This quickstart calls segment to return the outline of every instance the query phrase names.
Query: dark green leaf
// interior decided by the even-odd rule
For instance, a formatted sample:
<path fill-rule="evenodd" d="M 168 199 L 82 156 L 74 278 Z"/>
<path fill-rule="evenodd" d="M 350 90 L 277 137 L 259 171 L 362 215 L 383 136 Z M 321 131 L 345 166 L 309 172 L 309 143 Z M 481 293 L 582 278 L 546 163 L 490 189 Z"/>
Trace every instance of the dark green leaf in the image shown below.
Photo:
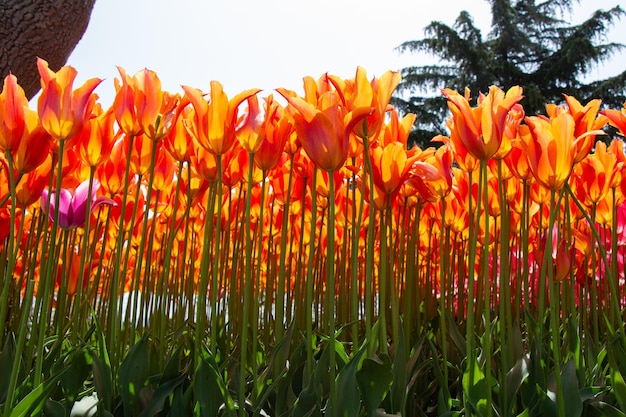
<path fill-rule="evenodd" d="M 622 410 L 626 410 L 626 384 L 620 371 L 615 366 L 611 366 L 610 373 L 611 382 L 614 393 L 617 400 Z"/>
<path fill-rule="evenodd" d="M 235 411 L 234 405 L 223 379 L 219 373 L 217 365 L 212 357 L 205 351 L 196 370 L 195 376 L 193 381 L 194 385 L 195 396 L 200 406 L 200 415 L 204 417 L 211 417 L 216 416 L 218 411 L 223 404 L 225 407 L 225 415 L 234 415 Z"/>
<path fill-rule="evenodd" d="M 5 344 L 0 354 L 0 369 L 4 370 L 0 374 L 0 404 L 5 402 L 9 387 L 10 384 L 11 372 L 15 358 L 15 341 L 12 333 L 6 337 Z"/>
<path fill-rule="evenodd" d="M 505 394 L 507 397 L 507 403 L 513 405 L 518 392 L 523 383 L 529 375 L 529 358 L 524 356 L 517 360 L 515 364 L 512 369 L 508 371 L 505 377 L 507 384 L 506 383 L 507 391 Z"/>
<path fill-rule="evenodd" d="M 68 369 L 61 381 L 64 395 L 68 401 L 73 402 L 76 400 L 84 388 L 84 382 L 90 375 L 92 371 L 92 357 L 88 350 L 84 349 L 79 349 L 72 352 L 69 356 L 64 366 Z"/>
<path fill-rule="evenodd" d="M 578 381 L 574 360 L 571 358 L 562 371 L 562 385 L 563 395 L 565 399 L 565 411 L 567 416 L 576 417 L 582 415 L 583 405 L 579 390 Z"/>
<path fill-rule="evenodd" d="M 360 369 L 356 375 L 358 386 L 361 392 L 364 406 L 368 417 L 372 417 L 377 409 L 380 405 L 390 388 L 393 381 L 393 374 L 391 369 L 391 365 L 389 361 L 382 361 L 376 358 L 365 358 Z"/>
<path fill-rule="evenodd" d="M 11 411 L 8 417 L 24 417 L 32 415 L 37 415 L 43 409 L 46 399 L 55 388 L 57 383 L 59 382 L 66 370 L 67 369 L 62 369 L 60 372 L 50 377 L 35 388 L 18 403 Z"/>
<path fill-rule="evenodd" d="M 486 402 L 488 386 L 485 376 L 479 367 L 477 361 L 472 361 L 472 363 L 468 363 L 468 368 L 464 371 L 462 380 L 463 388 L 467 398 L 467 401 L 471 406 L 476 415 L 481 416 L 486 416 L 488 411 Z"/>
<path fill-rule="evenodd" d="M 143 337 L 131 348 L 119 369 L 119 376 L 120 392 L 123 404 L 125 415 L 130 415 L 134 407 L 138 402 L 140 390 L 147 385 L 150 366 L 150 358 L 147 337 Z"/>
<path fill-rule="evenodd" d="M 315 386 L 314 378 L 312 378 L 308 386 L 300 392 L 300 394 L 294 405 L 292 417 L 322 417 L 320 404 L 322 399 L 318 396 L 318 391 Z"/>
<path fill-rule="evenodd" d="M 337 377 L 337 396 L 340 400 L 336 407 L 336 415 L 343 417 L 358 417 L 360 409 L 360 396 L 356 377 L 359 364 L 361 358 L 366 351 L 365 345 L 343 368 Z"/>
<path fill-rule="evenodd" d="M 140 413 L 138 417 L 153 417 L 155 416 L 164 409 L 165 402 L 170 395 L 172 395 L 173 391 L 184 382 L 187 376 L 184 374 L 180 374 L 177 378 L 168 380 L 157 388 L 157 389 L 152 395 L 149 405 Z"/>
<path fill-rule="evenodd" d="M 599 411 L 600 415 L 607 417 L 626 417 L 626 414 L 611 405 L 601 401 L 593 404 L 590 406 Z"/>
<path fill-rule="evenodd" d="M 66 417 L 66 411 L 62 404 L 56 401 L 47 399 L 44 405 L 43 412 L 45 417 Z"/>
<path fill-rule="evenodd" d="M 391 413 L 399 413 L 403 415 L 406 396 L 407 378 L 407 354 L 404 334 L 401 325 L 400 328 L 399 339 L 397 342 L 397 346 L 395 346 L 395 354 L 392 373 L 394 374 L 390 397 L 391 401 Z"/>

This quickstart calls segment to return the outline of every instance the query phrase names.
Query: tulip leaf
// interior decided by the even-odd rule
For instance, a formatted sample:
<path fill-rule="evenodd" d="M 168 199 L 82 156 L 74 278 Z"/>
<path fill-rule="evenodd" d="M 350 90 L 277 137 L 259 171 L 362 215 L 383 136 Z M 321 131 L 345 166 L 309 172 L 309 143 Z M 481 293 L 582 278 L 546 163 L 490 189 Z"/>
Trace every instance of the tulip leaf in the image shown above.
<path fill-rule="evenodd" d="M 598 410 L 599 415 L 606 417 L 626 417 L 626 414 L 613 406 L 605 402 L 599 401 L 599 402 L 591 404 L 591 407 Z"/>
<path fill-rule="evenodd" d="M 337 382 L 336 386 L 337 390 L 337 397 L 342 400 L 338 402 L 336 415 L 343 417 L 356 417 L 359 415 L 360 407 L 360 398 L 357 380 L 357 371 L 361 358 L 366 351 L 365 345 L 342 369 L 337 377 Z"/>
<path fill-rule="evenodd" d="M 92 371 L 92 357 L 88 350 L 84 349 L 80 349 L 72 352 L 68 359 L 70 363 L 66 363 L 68 370 L 61 381 L 64 395 L 69 402 L 74 402 L 82 392 L 85 380 L 90 377 L 90 371 Z"/>
<path fill-rule="evenodd" d="M 186 380 L 187 376 L 183 373 L 176 378 L 168 380 L 159 386 L 153 394 L 149 405 L 140 413 L 138 417 L 153 417 L 163 410 L 166 400 L 174 391 L 178 387 Z"/>
<path fill-rule="evenodd" d="M 68 368 L 63 368 L 61 371 L 46 380 L 36 387 L 19 402 L 11 411 L 8 417 L 24 417 L 39 414 L 45 405 L 45 400 L 52 392 L 56 388 L 57 384 L 66 372 Z"/>
<path fill-rule="evenodd" d="M 407 378 L 407 357 L 404 334 L 401 326 L 400 328 L 399 339 L 395 348 L 395 355 L 393 365 L 393 382 L 391 388 L 391 393 L 390 397 L 391 401 L 391 413 L 397 413 L 404 414 L 404 408 L 406 396 Z"/>
<path fill-rule="evenodd" d="M 0 403 L 5 403 L 9 387 L 11 374 L 10 370 L 12 369 L 15 358 L 15 341 L 12 333 L 5 339 L 5 345 L 0 354 L 0 369 L 7 371 L 0 372 Z"/>
<path fill-rule="evenodd" d="M 626 410 L 626 384 L 622 375 L 619 370 L 616 366 L 611 366 L 610 372 L 610 376 L 612 384 L 613 391 L 621 409 Z"/>
<path fill-rule="evenodd" d="M 320 399 L 318 395 L 318 391 L 315 386 L 315 378 L 312 376 L 308 386 L 301 391 L 294 405 L 292 417 L 322 417 L 320 405 Z"/>
<path fill-rule="evenodd" d="M 356 374 L 357 383 L 362 395 L 363 403 L 368 417 L 373 417 L 377 409 L 380 405 L 390 388 L 393 381 L 393 374 L 391 368 L 391 364 L 389 360 L 383 361 L 377 358 L 365 358 L 360 369 Z"/>
<path fill-rule="evenodd" d="M 583 405 L 579 389 L 574 360 L 571 358 L 562 371 L 562 390 L 565 401 L 565 411 L 567 416 L 575 417 L 581 415 L 583 410 Z"/>
<path fill-rule="evenodd" d="M 511 406 L 514 404 L 514 400 L 519 390 L 523 383 L 529 375 L 529 357 L 524 356 L 518 359 L 512 369 L 509 370 L 506 375 L 506 382 L 507 391 L 505 394 L 507 397 L 507 401 Z"/>
<path fill-rule="evenodd" d="M 487 408 L 487 396 L 488 387 L 486 378 L 482 371 L 478 365 L 478 361 L 471 361 L 463 374 L 462 383 L 464 391 L 466 395 L 466 400 L 477 416 L 486 416 L 488 411 Z"/>
<path fill-rule="evenodd" d="M 147 337 L 143 337 L 131 348 L 126 357 L 120 366 L 119 371 L 120 392 L 125 415 L 130 415 L 139 398 L 140 390 L 147 384 L 149 373 L 149 356 L 148 341 Z"/>
<path fill-rule="evenodd" d="M 235 407 L 226 385 L 218 371 L 218 367 L 213 358 L 205 350 L 196 370 L 194 381 L 194 386 L 195 396 L 199 403 L 201 416 L 213 416 L 218 415 L 218 411 L 221 406 L 225 405 L 225 412 L 221 415 L 231 416 L 235 414 Z"/>

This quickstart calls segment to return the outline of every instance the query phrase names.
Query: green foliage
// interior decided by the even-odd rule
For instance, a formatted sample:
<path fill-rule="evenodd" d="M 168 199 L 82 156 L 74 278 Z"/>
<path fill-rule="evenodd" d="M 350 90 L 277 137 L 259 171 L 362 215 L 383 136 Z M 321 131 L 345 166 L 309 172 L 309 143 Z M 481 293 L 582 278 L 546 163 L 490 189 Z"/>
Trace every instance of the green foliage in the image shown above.
<path fill-rule="evenodd" d="M 452 26 L 438 21 L 431 22 L 424 30 L 426 38 L 403 42 L 397 49 L 401 52 L 426 53 L 440 58 L 437 65 L 410 66 L 401 70 L 403 79 L 392 102 L 403 111 L 417 114 L 416 128 L 410 137 L 421 146 L 428 146 L 431 139 L 438 134 L 446 134 L 445 120 L 448 115 L 446 102 L 439 93 L 440 88 L 451 88 L 460 91 L 471 86 L 473 96 L 494 84 L 504 89 L 518 84 L 524 88 L 523 105 L 528 115 L 543 112 L 546 103 L 563 101 L 562 94 L 572 95 L 584 103 L 593 98 L 601 98 L 606 105 L 620 108 L 626 99 L 626 71 L 607 79 L 583 82 L 583 77 L 595 66 L 607 61 L 625 47 L 617 43 L 602 43 L 610 27 L 624 15 L 623 9 L 617 6 L 609 10 L 598 10 L 585 21 L 573 26 L 561 18 L 572 9 L 572 1 L 537 2 L 533 1 L 489 0 L 491 8 L 492 21 L 490 31 L 486 36 L 475 26 L 471 15 L 463 10 Z"/>

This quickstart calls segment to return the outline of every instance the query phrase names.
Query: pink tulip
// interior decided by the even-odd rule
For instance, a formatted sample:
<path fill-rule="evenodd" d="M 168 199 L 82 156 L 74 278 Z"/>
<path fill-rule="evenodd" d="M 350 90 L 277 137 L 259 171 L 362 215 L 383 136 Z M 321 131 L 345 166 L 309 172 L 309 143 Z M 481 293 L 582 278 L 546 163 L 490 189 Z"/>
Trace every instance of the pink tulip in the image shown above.
<path fill-rule="evenodd" d="M 89 181 L 84 181 L 73 191 L 67 189 L 61 188 L 59 198 L 59 227 L 66 229 L 75 228 L 84 225 L 86 219 L 86 215 L 89 187 Z M 92 211 L 100 205 L 105 204 L 112 206 L 115 205 L 114 201 L 103 196 L 95 197 L 100 185 L 99 180 L 94 180 L 92 187 L 90 199 L 91 203 L 90 209 Z M 42 192 L 42 201 L 41 205 L 44 212 L 48 214 L 50 219 L 54 222 L 55 202 L 55 192 L 49 193 L 47 189 Z M 48 211 L 48 203 L 51 207 Z"/>

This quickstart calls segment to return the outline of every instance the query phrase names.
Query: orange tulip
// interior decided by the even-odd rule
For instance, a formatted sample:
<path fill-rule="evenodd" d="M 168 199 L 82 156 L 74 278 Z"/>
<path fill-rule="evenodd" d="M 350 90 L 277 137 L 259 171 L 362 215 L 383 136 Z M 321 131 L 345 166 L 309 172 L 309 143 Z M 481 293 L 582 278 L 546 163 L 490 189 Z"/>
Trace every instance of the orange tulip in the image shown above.
<path fill-rule="evenodd" d="M 609 119 L 602 115 L 598 117 L 598 113 L 601 103 L 599 99 L 592 100 L 583 107 L 581 103 L 573 97 L 564 94 L 567 105 L 567 109 L 562 106 L 558 106 L 551 104 L 546 105 L 546 109 L 549 117 L 554 117 L 560 112 L 566 112 L 572 115 L 575 124 L 574 137 L 581 137 L 585 132 L 593 130 L 598 130 L 605 126 Z M 574 158 L 574 163 L 578 163 L 590 152 L 594 145 L 596 134 L 586 135 L 579 146 L 576 154 Z M 599 134 L 604 134 L 604 132 L 599 132 Z"/>
<path fill-rule="evenodd" d="M 96 167 L 102 164 L 108 159 L 114 144 L 117 137 L 113 129 L 113 124 L 115 120 L 113 112 L 110 110 L 89 120 L 78 134 L 76 140 L 76 148 L 83 163 L 91 167 Z"/>
<path fill-rule="evenodd" d="M 247 111 L 242 118 L 243 119 L 237 132 L 237 137 L 244 150 L 249 153 L 256 153 L 260 147 L 264 139 L 264 132 L 261 131 L 264 121 L 264 117 L 261 113 L 257 96 L 253 95 L 247 99 L 248 106 Z"/>
<path fill-rule="evenodd" d="M 194 146 L 191 134 L 187 130 L 184 123 L 192 121 L 193 115 L 193 107 L 185 106 L 182 110 L 173 127 L 165 138 L 163 142 L 164 147 L 176 161 L 181 162 L 185 161 L 189 162 L 193 153 Z"/>
<path fill-rule="evenodd" d="M 480 160 L 488 159 L 498 152 L 505 135 L 507 116 L 512 109 L 522 98 L 522 88 L 518 86 L 512 87 L 506 93 L 493 85 L 486 96 L 481 95 L 478 101 L 478 107 L 472 108 L 469 103 L 468 91 L 464 97 L 457 92 L 449 89 L 443 89 L 443 95 L 447 98 L 454 122 L 453 126 L 457 133 L 460 141 L 470 154 Z"/>
<path fill-rule="evenodd" d="M 133 78 L 135 83 L 135 102 L 138 121 L 145 135 L 152 140 L 160 140 L 167 135 L 173 127 L 177 117 L 177 106 L 179 99 L 177 96 L 162 90 L 160 81 L 155 72 L 147 69 L 145 69 L 136 73 Z"/>
<path fill-rule="evenodd" d="M 528 164 L 528 159 L 525 153 L 521 139 L 517 139 L 512 142 L 512 146 L 511 150 L 504 159 L 504 161 L 507 166 L 516 177 L 521 180 L 528 180 L 533 175 Z"/>
<path fill-rule="evenodd" d="M 394 108 L 389 111 L 390 117 L 389 122 L 384 125 L 378 138 L 379 142 L 384 145 L 393 142 L 398 141 L 407 146 L 407 142 L 413 125 L 417 116 L 411 113 L 406 114 L 401 120 L 399 117 L 398 111 Z"/>
<path fill-rule="evenodd" d="M 16 186 L 16 201 L 23 209 L 40 200 L 44 188 L 48 185 L 52 164 L 52 157 L 48 155 L 44 163 L 40 165 L 35 169 L 26 174 Z"/>
<path fill-rule="evenodd" d="M 554 273 L 554 280 L 558 282 L 564 280 L 569 274 L 571 267 L 571 259 L 574 247 L 568 247 L 567 240 L 560 236 L 556 225 L 549 234 L 552 241 L 552 252 L 548 261 L 552 266 Z M 543 250 L 547 245 L 548 232 L 547 231 L 541 239 L 540 245 L 535 248 L 534 255 L 537 263 L 541 264 L 544 254 Z"/>
<path fill-rule="evenodd" d="M 110 158 L 97 168 L 96 173 L 96 177 L 100 180 L 102 187 L 108 194 L 112 196 L 117 194 L 123 192 L 125 184 L 124 181 L 125 171 L 127 156 L 127 145 L 125 145 L 123 140 L 118 140 L 114 145 L 110 154 Z M 130 182 L 134 181 L 134 177 L 130 177 Z"/>
<path fill-rule="evenodd" d="M 211 182 L 217 180 L 218 175 L 217 170 L 217 163 L 216 156 L 202 147 L 196 145 L 194 148 L 194 153 L 191 157 L 191 163 L 193 168 L 197 175 L 198 175 L 205 180 Z"/>
<path fill-rule="evenodd" d="M 152 140 L 143 134 L 136 136 L 132 142 L 132 146 L 129 150 L 130 138 L 127 136 L 124 137 L 125 147 L 128 153 L 127 155 L 130 159 L 130 165 L 132 172 L 138 175 L 144 175 L 149 172 L 152 155 Z"/>
<path fill-rule="evenodd" d="M 626 102 L 621 110 L 609 109 L 603 110 L 599 112 L 608 118 L 611 125 L 615 127 L 620 131 L 623 136 L 626 136 Z"/>
<path fill-rule="evenodd" d="M 161 148 L 157 153 L 154 169 L 153 188 L 156 190 L 162 191 L 172 186 L 176 169 L 176 165 L 173 159 L 168 152 L 166 152 Z"/>
<path fill-rule="evenodd" d="M 363 107 L 348 111 L 345 106 L 340 105 L 338 95 L 331 91 L 323 93 L 318 100 L 317 106 L 308 102 L 285 89 L 276 89 L 279 93 L 285 97 L 294 111 L 295 128 L 303 148 L 314 163 L 320 168 L 326 171 L 335 171 L 343 166 L 347 157 L 350 134 L 356 125 L 367 117 L 372 111 L 370 107 Z"/>
<path fill-rule="evenodd" d="M 254 162 L 257 167 L 263 171 L 266 171 L 275 167 L 279 160 L 286 142 L 293 132 L 293 125 L 282 107 L 274 100 L 272 94 L 266 98 L 266 114 L 263 127 L 264 139 L 261 144 L 255 155 Z"/>
<path fill-rule="evenodd" d="M 365 107 L 370 107 L 374 109 L 361 123 L 356 125 L 354 131 L 357 136 L 361 138 L 367 137 L 371 138 L 376 136 L 384 124 L 386 112 L 390 110 L 389 102 L 393 93 L 401 79 L 401 75 L 397 72 L 387 71 L 378 78 L 373 78 L 371 82 L 367 80 L 365 68 L 358 67 L 354 81 L 354 89 L 350 98 L 349 109 L 355 109 Z"/>
<path fill-rule="evenodd" d="M 589 205 L 596 204 L 605 199 L 610 189 L 619 186 L 619 182 L 615 181 L 618 171 L 617 156 L 608 152 L 605 142 L 597 142 L 594 153 L 589 155 L 578 165 L 578 169 L 580 183 L 585 192 L 585 202 Z"/>
<path fill-rule="evenodd" d="M 576 138 L 574 137 L 575 127 L 574 118 L 568 113 L 562 112 L 550 119 L 538 116 L 531 116 L 526 118 L 527 128 L 521 128 L 521 135 L 524 147 L 528 156 L 529 165 L 536 180 L 545 187 L 552 190 L 559 190 L 570 176 L 574 163 L 574 159 L 587 136 L 597 134 L 602 134 L 602 131 L 589 131 Z"/>
<path fill-rule="evenodd" d="M 138 102 L 140 96 L 137 78 L 128 76 L 123 68 L 117 67 L 121 77 L 121 85 L 117 77 L 114 81 L 116 91 L 116 95 L 114 100 L 113 107 L 117 122 L 122 132 L 128 136 L 135 136 L 143 133 L 143 127 L 140 121 L 137 107 L 141 105 Z"/>
<path fill-rule="evenodd" d="M 0 150 L 13 149 L 17 148 L 20 141 L 26 128 L 25 114 L 28 110 L 28 101 L 23 90 L 17 83 L 17 79 L 14 75 L 10 74 L 5 77 L 2 93 L 0 93 Z"/>
<path fill-rule="evenodd" d="M 27 173 L 35 169 L 43 163 L 49 154 L 51 144 L 49 133 L 40 125 L 36 112 L 26 109 L 25 116 L 25 128 L 22 139 L 19 141 L 18 146 L 12 153 L 13 159 L 13 165 L 16 170 L 23 173 Z"/>
<path fill-rule="evenodd" d="M 217 155 L 222 155 L 231 149 L 236 139 L 236 134 L 238 107 L 246 99 L 258 93 L 261 89 L 250 89 L 240 93 L 230 100 L 224 92 L 222 84 L 217 81 L 211 81 L 210 101 L 206 101 L 203 94 L 200 90 L 183 85 L 186 97 L 191 103 L 195 110 L 195 123 L 186 125 L 190 132 L 202 147 Z"/>
<path fill-rule="evenodd" d="M 389 196 L 395 194 L 399 188 L 409 176 L 409 174 L 414 162 L 418 160 L 419 156 L 415 151 L 407 151 L 403 143 L 399 142 L 395 142 L 382 146 L 376 146 L 371 150 L 372 166 L 372 174 L 375 185 L 380 188 L 383 192 Z"/>
<path fill-rule="evenodd" d="M 419 160 L 414 163 L 412 168 L 413 176 L 407 181 L 418 189 L 424 198 L 432 201 L 443 198 L 449 193 L 452 187 L 453 178 L 452 165 L 452 150 L 447 146 L 441 146 L 432 154 L 424 150 L 423 160 Z"/>
<path fill-rule="evenodd" d="M 91 113 L 94 103 L 95 96 L 92 95 L 94 89 L 99 85 L 102 80 L 97 78 L 88 79 L 79 89 L 72 90 L 77 71 L 72 66 L 64 66 L 56 73 L 50 70 L 46 61 L 38 58 L 37 64 L 41 78 L 42 91 L 38 101 L 38 109 L 42 127 L 56 140 L 72 138 L 80 130 Z"/>

